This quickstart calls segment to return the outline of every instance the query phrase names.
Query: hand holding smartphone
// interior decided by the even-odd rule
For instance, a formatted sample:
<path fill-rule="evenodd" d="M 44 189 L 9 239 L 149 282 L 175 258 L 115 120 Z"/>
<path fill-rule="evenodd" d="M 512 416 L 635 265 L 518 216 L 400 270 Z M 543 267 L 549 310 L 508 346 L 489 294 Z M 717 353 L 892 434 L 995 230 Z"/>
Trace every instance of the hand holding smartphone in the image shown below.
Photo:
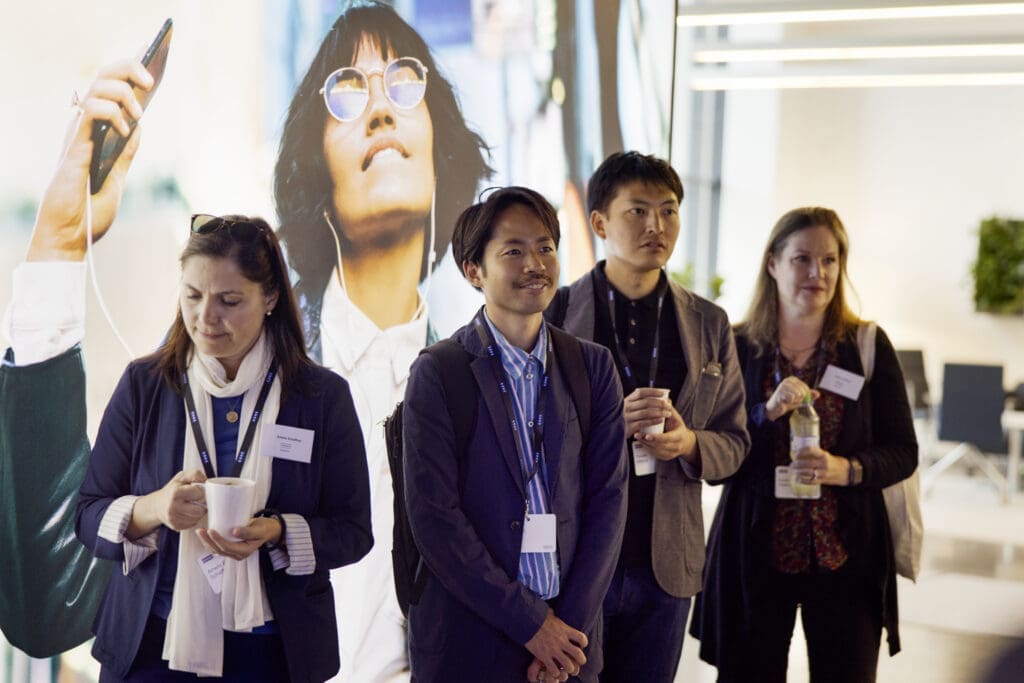
<path fill-rule="evenodd" d="M 127 143 L 127 138 L 123 136 L 107 122 L 94 122 L 92 131 L 93 151 L 90 167 L 91 193 L 95 194 L 100 191 L 115 162 Z M 134 87 L 134 93 L 140 105 L 145 109 L 160 83 L 166 66 L 173 26 L 172 18 L 168 18 L 144 54 L 141 61 L 153 78 L 153 87 L 147 92 Z M 129 127 L 133 132 L 137 122 L 129 118 Z"/>

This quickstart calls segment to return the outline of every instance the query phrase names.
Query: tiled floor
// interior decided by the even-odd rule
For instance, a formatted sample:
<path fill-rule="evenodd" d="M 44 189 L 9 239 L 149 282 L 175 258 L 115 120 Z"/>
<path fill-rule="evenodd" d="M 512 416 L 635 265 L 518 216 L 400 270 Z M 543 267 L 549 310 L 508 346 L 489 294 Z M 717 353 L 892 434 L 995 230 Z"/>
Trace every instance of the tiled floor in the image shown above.
<path fill-rule="evenodd" d="M 1002 505 L 994 488 L 980 477 L 972 477 L 956 468 L 937 479 L 933 490 L 922 503 L 925 531 L 921 577 L 916 584 L 900 579 L 898 586 L 901 616 L 902 653 L 889 659 L 883 647 L 878 676 L 879 683 L 969 683 L 982 680 L 992 661 L 1008 648 L 1024 646 L 1024 493 L 1008 505 Z M 698 642 L 688 637 L 676 683 L 714 683 L 716 670 L 697 659 Z M 788 681 L 808 681 L 806 655 L 801 634 L 794 634 Z M 712 489 L 705 498 L 705 507 L 713 509 L 717 493 Z M 1024 668 L 1005 681 L 1024 681 Z"/>

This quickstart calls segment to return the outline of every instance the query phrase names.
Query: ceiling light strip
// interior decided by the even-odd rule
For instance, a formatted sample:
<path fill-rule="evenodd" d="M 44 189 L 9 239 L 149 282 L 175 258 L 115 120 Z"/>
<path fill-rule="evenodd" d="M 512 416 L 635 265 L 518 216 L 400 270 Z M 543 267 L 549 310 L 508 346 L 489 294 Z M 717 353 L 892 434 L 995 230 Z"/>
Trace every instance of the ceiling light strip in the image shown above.
<path fill-rule="evenodd" d="M 705 64 L 724 63 L 824 61 L 890 59 L 966 58 L 979 57 L 1024 57 L 1024 43 L 907 45 L 784 47 L 698 47 L 693 50 L 692 58 L 695 63 Z"/>
<path fill-rule="evenodd" d="M 792 89 L 902 87 L 998 86 L 1024 86 L 1024 72 L 979 72 L 973 73 L 894 74 L 830 75 L 772 75 L 750 76 L 694 76 L 689 81 L 690 90 L 698 91 L 761 90 Z"/>
<path fill-rule="evenodd" d="M 1024 14 L 1024 2 L 943 2 L 912 3 L 898 2 L 839 6 L 835 5 L 798 3 L 763 5 L 736 5 L 728 7 L 717 5 L 687 5 L 680 7 L 677 24 L 686 27 L 728 25 L 856 21 L 1020 15 Z"/>

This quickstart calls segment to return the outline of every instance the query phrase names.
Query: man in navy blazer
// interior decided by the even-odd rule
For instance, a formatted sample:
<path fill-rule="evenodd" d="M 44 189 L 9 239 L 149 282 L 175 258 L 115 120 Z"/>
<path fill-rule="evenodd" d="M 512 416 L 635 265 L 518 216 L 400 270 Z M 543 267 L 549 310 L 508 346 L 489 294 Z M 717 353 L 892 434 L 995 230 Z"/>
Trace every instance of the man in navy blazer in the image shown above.
<path fill-rule="evenodd" d="M 405 493 L 411 527 L 429 574 L 422 596 L 409 612 L 410 655 L 413 680 L 556 681 L 572 677 L 595 682 L 601 667 L 601 607 L 618 555 L 626 512 L 626 467 L 621 389 L 613 360 L 606 348 L 580 341 L 591 390 L 590 433 L 584 438 L 566 378 L 559 372 L 542 314 L 554 295 L 558 277 L 557 246 L 560 231 L 553 207 L 535 191 L 514 187 L 498 190 L 460 215 L 453 239 L 453 253 L 469 282 L 484 293 L 486 303 L 473 321 L 451 337 L 464 348 L 478 389 L 475 395 L 446 396 L 434 355 L 422 354 L 413 365 L 406 392 L 404 414 Z M 453 422 L 447 404 L 452 401 L 475 401 L 477 417 L 465 453 L 457 453 Z"/>

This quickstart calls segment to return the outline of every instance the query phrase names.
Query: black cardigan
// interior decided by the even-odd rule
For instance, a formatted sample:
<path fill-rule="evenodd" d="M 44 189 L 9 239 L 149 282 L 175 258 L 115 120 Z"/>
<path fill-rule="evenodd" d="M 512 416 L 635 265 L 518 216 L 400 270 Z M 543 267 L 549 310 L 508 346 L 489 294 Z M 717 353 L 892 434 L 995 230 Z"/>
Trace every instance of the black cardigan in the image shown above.
<path fill-rule="evenodd" d="M 771 527 L 775 512 L 773 444 L 780 424 L 766 419 L 762 381 L 771 353 L 757 355 L 754 346 L 743 335 L 736 335 L 737 351 L 745 382 L 751 450 L 739 471 L 725 483 L 709 536 L 703 591 L 697 598 L 691 634 L 701 640 L 700 657 L 713 665 L 743 656 L 743 644 L 751 637 L 749 615 L 762 604 L 761 596 L 766 587 L 764 577 L 770 575 Z M 839 533 L 853 568 L 878 588 L 882 622 L 887 631 L 890 656 L 900 651 L 894 556 L 882 489 L 911 476 L 917 465 L 917 445 L 903 377 L 893 347 L 881 328 L 877 331 L 874 373 L 856 402 L 845 398 L 842 426 L 832 453 L 839 456 L 856 456 L 864 466 L 863 484 L 855 487 L 835 487 L 839 508 Z M 856 341 L 852 336 L 837 346 L 837 366 L 860 374 L 864 374 Z"/>

